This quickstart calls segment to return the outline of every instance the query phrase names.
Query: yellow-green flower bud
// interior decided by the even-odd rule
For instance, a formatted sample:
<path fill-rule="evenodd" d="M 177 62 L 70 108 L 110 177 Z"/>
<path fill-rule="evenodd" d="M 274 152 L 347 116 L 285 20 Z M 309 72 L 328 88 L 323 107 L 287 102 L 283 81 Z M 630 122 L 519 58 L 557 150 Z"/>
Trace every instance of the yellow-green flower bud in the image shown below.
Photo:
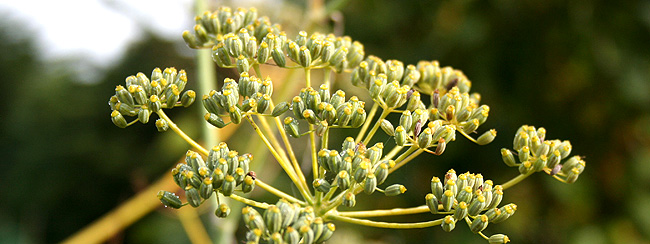
<path fill-rule="evenodd" d="M 388 171 L 389 167 L 388 163 L 384 162 L 384 163 L 379 164 L 374 173 L 377 179 L 377 185 L 379 185 L 383 183 L 387 177 L 388 175 Z"/>
<path fill-rule="evenodd" d="M 403 126 L 399 125 L 395 130 L 395 140 L 397 145 L 400 146 L 404 146 L 404 145 L 407 141 L 407 133 Z"/>
<path fill-rule="evenodd" d="M 312 59 L 311 54 L 309 50 L 306 46 L 300 46 L 297 58 L 298 64 L 304 67 L 309 67 L 311 63 Z"/>
<path fill-rule="evenodd" d="M 313 231 L 309 226 L 305 225 L 305 226 L 300 227 L 299 232 L 302 238 L 302 243 L 306 244 L 310 244 L 314 242 L 314 235 Z"/>
<path fill-rule="evenodd" d="M 518 166 L 518 165 L 515 160 L 514 156 L 510 150 L 505 148 L 502 148 L 501 151 L 502 158 L 505 164 L 510 167 L 514 167 Z"/>
<path fill-rule="evenodd" d="M 212 178 L 208 177 L 203 179 L 202 183 L 199 188 L 199 193 L 201 197 L 201 198 L 206 199 L 210 198 L 214 191 L 213 192 Z"/>
<path fill-rule="evenodd" d="M 188 90 L 182 95 L 181 99 L 181 103 L 184 107 L 188 107 L 193 104 L 194 100 L 195 102 L 196 93 L 192 90 Z"/>
<path fill-rule="evenodd" d="M 389 186 L 384 190 L 384 194 L 387 196 L 396 196 L 404 193 L 407 189 L 403 185 L 399 184 L 394 184 L 390 186 Z"/>
<path fill-rule="evenodd" d="M 462 201 L 461 200 L 454 208 L 454 212 L 453 217 L 458 220 L 463 219 L 468 216 L 468 206 L 466 202 Z"/>
<path fill-rule="evenodd" d="M 282 103 L 277 104 L 272 111 L 271 115 L 274 117 L 278 117 L 279 116 L 288 110 L 289 110 L 289 106 L 288 103 L 284 102 L 280 102 Z"/>
<path fill-rule="evenodd" d="M 444 210 L 448 212 L 449 211 L 451 210 L 454 203 L 455 199 L 454 193 L 450 190 L 445 190 L 445 191 L 442 195 L 441 202 Z"/>
<path fill-rule="evenodd" d="M 284 121 L 284 129 L 286 133 L 292 137 L 296 138 L 300 137 L 300 135 L 298 125 L 298 121 L 294 119 L 291 117 L 286 117 Z"/>
<path fill-rule="evenodd" d="M 350 186 L 350 176 L 348 172 L 344 170 L 341 170 L 337 175 L 336 179 L 339 189 L 344 190 L 348 189 Z"/>
<path fill-rule="evenodd" d="M 435 196 L 437 199 L 441 199 L 443 194 L 445 190 L 444 191 L 443 185 L 440 179 L 439 178 L 434 176 L 431 180 L 431 188 L 432 192 Z"/>
<path fill-rule="evenodd" d="M 532 163 L 530 161 L 526 161 L 522 163 L 518 167 L 520 174 L 526 174 L 532 171 Z"/>
<path fill-rule="evenodd" d="M 486 215 L 481 215 L 472 221 L 472 222 L 470 226 L 471 231 L 475 233 L 477 233 L 485 229 L 489 223 L 488 218 Z"/>
<path fill-rule="evenodd" d="M 456 221 L 452 215 L 446 215 L 441 224 L 442 229 L 447 232 L 448 232 L 452 231 L 455 227 L 455 225 Z"/>
<path fill-rule="evenodd" d="M 223 183 L 221 187 L 221 191 L 224 196 L 230 196 L 233 192 L 236 185 L 235 178 L 231 175 L 226 175 L 224 179 Z"/>
<path fill-rule="evenodd" d="M 517 208 L 517 205 L 510 203 L 498 209 L 501 211 L 501 214 L 495 217 L 492 221 L 494 223 L 499 223 L 504 221 L 508 218 L 514 214 Z"/>
<path fill-rule="evenodd" d="M 156 123 L 157 130 L 160 132 L 167 131 L 169 129 L 169 125 L 167 121 L 163 119 L 157 119 L 155 125 Z"/>
<path fill-rule="evenodd" d="M 185 189 L 186 198 L 189 203 L 191 206 L 196 208 L 197 207 L 201 204 L 201 198 L 197 189 L 191 185 L 187 185 Z"/>
<path fill-rule="evenodd" d="M 438 212 L 438 207 L 439 203 L 438 200 L 434 194 L 430 193 L 425 196 L 425 202 L 429 209 L 432 214 L 437 214 Z"/>
<path fill-rule="evenodd" d="M 220 218 L 224 218 L 228 216 L 230 214 L 231 210 L 229 206 L 227 204 L 223 203 L 216 208 L 215 213 L 216 217 Z"/>
<path fill-rule="evenodd" d="M 182 207 L 182 203 L 178 196 L 171 192 L 161 190 L 161 191 L 158 192 L 157 196 L 160 201 L 167 207 L 177 209 L 181 207 Z"/>
<path fill-rule="evenodd" d="M 468 214 L 471 216 L 477 216 L 486 206 L 486 201 L 485 197 L 481 194 L 477 196 L 476 196 L 472 202 L 471 202 L 468 210 Z"/>
<path fill-rule="evenodd" d="M 540 155 L 534 163 L 533 161 L 532 169 L 533 171 L 538 172 L 542 171 L 546 166 L 548 160 L 546 156 L 547 155 Z"/>
<path fill-rule="evenodd" d="M 222 170 L 218 168 L 213 171 L 211 176 L 212 180 L 213 189 L 219 189 L 223 184 L 225 177 L 225 171 L 222 171 Z"/>
<path fill-rule="evenodd" d="M 277 206 L 273 205 L 271 205 L 264 213 L 263 219 L 264 218 L 266 225 L 266 226 L 271 233 L 278 232 L 279 232 L 282 227 L 282 217 L 283 217 L 280 210 Z"/>
<path fill-rule="evenodd" d="M 351 125 L 353 128 L 357 128 L 361 126 L 365 121 L 367 116 L 365 110 L 362 108 L 358 108 L 353 112 L 351 120 Z"/>
<path fill-rule="evenodd" d="M 232 62 L 230 57 L 227 52 L 223 43 L 218 43 L 217 45 L 213 47 L 212 52 L 212 56 L 213 60 L 217 63 L 218 66 L 223 67 L 228 67 L 232 66 Z"/>
<path fill-rule="evenodd" d="M 473 196 L 473 192 L 472 187 L 468 186 L 466 186 L 459 191 L 457 197 L 457 201 L 462 202 L 470 202 Z M 458 177 L 460 178 L 464 175 L 462 175 Z"/>
<path fill-rule="evenodd" d="M 123 128 L 127 127 L 128 124 L 127 124 L 126 120 L 119 111 L 115 110 L 113 110 L 111 114 L 111 119 L 113 123 L 117 126 L 121 128 Z"/>
<path fill-rule="evenodd" d="M 242 118 L 241 111 L 238 106 L 231 106 L 229 109 L 229 113 L 231 122 L 235 124 L 239 124 L 240 123 Z"/>
<path fill-rule="evenodd" d="M 489 203 L 489 206 L 487 206 L 488 209 L 495 208 L 500 204 L 503 198 L 503 189 L 501 185 L 498 185 L 493 188 L 491 199 Z"/>
<path fill-rule="evenodd" d="M 271 52 L 272 57 L 275 63 L 280 67 L 285 67 L 286 65 L 286 58 L 284 53 L 281 49 L 280 47 L 275 47 Z"/>
<path fill-rule="evenodd" d="M 417 141 L 419 148 L 420 148 L 424 149 L 429 147 L 432 143 L 432 133 L 430 128 L 425 128 L 424 131 L 422 131 L 418 137 L 418 141 Z"/>
<path fill-rule="evenodd" d="M 528 146 L 524 146 L 520 148 L 518 152 L 519 161 L 522 162 L 528 161 L 530 158 L 530 150 Z"/>
<path fill-rule="evenodd" d="M 377 184 L 377 180 L 375 175 L 373 174 L 375 173 L 368 173 L 366 177 L 365 176 L 364 188 L 364 192 L 369 195 L 373 193 L 375 191 Z"/>
<path fill-rule="evenodd" d="M 342 204 L 347 207 L 354 207 L 356 204 L 356 197 L 354 193 L 349 191 L 348 192 L 347 191 L 343 197 L 343 202 Z"/>
<path fill-rule="evenodd" d="M 299 243 L 301 238 L 300 235 L 297 230 L 290 226 L 285 229 L 283 237 L 284 241 L 288 244 L 297 244 Z"/>
<path fill-rule="evenodd" d="M 316 179 L 313 181 L 313 185 L 314 189 L 320 192 L 327 193 L 331 189 L 331 185 L 324 179 Z"/>
<path fill-rule="evenodd" d="M 501 234 L 495 234 L 491 236 L 488 238 L 489 244 L 504 244 L 510 242 L 510 240 L 507 235 Z"/>
<path fill-rule="evenodd" d="M 488 131 L 487 131 L 483 134 L 477 139 L 477 144 L 480 145 L 486 145 L 492 142 L 495 138 L 497 133 L 496 134 L 496 130 L 492 129 Z"/>

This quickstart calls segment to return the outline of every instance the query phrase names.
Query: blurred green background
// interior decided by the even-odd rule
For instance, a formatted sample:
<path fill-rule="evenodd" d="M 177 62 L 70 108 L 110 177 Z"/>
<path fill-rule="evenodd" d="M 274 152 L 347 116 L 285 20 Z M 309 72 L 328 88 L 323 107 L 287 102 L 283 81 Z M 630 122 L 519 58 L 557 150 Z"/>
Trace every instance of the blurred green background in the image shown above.
<path fill-rule="evenodd" d="M 516 169 L 507 167 L 500 161 L 499 148 L 511 147 L 513 134 L 520 125 L 527 124 L 546 128 L 550 139 L 569 139 L 574 146 L 573 154 L 584 155 L 588 166 L 575 185 L 563 184 L 544 174 L 535 175 L 505 192 L 504 202 L 515 202 L 519 207 L 517 213 L 506 222 L 489 226 L 486 233 L 507 233 L 514 243 L 650 243 L 650 2 L 506 0 L 478 1 L 414 1 L 358 0 L 347 3 L 340 11 L 345 34 L 363 43 L 367 54 L 414 64 L 419 60 L 435 60 L 463 71 L 473 83 L 472 90 L 482 94 L 482 102 L 491 106 L 491 116 L 481 129 L 496 128 L 499 134 L 491 145 L 479 147 L 460 137 L 442 156 L 424 155 L 389 177 L 386 185 L 399 182 L 410 190 L 401 197 L 387 199 L 359 196 L 357 209 L 421 206 L 432 176 L 442 176 L 448 170 L 479 172 L 500 184 L 519 174 Z M 48 243 L 61 241 L 137 193 L 169 169 L 188 147 L 172 133 L 158 133 L 153 125 L 136 125 L 123 130 L 116 127 L 110 121 L 108 99 L 126 76 L 140 72 L 149 73 L 155 67 L 174 67 L 186 69 L 190 77 L 189 89 L 197 89 L 193 81 L 195 65 L 180 36 L 171 42 L 147 30 L 136 44 L 131 45 L 123 58 L 90 81 L 76 74 L 84 59 L 43 60 L 36 47 L 33 30 L 22 28 L 24 20 L 4 13 L 0 23 L 0 104 L 0 131 L 2 159 L 0 177 L 0 243 Z M 451 233 L 445 233 L 439 227 L 414 230 L 385 230 L 338 223 L 334 243 L 370 242 L 375 243 L 486 243 L 461 225 Z M 185 243 L 189 241 L 175 217 L 165 211 L 155 211 L 108 241 L 112 243 Z M 307 6 L 299 0 L 257 5 L 261 14 L 285 20 Z M 170 112 L 170 116 L 191 135 L 198 136 L 202 107 L 195 105 L 188 109 Z M 395 221 L 425 220 L 431 215 L 388 218 Z M 246 144 L 234 138 L 233 145 Z M 237 3 L 225 2 L 232 7 L 238 7 Z M 289 30 L 289 37 L 298 32 Z"/>

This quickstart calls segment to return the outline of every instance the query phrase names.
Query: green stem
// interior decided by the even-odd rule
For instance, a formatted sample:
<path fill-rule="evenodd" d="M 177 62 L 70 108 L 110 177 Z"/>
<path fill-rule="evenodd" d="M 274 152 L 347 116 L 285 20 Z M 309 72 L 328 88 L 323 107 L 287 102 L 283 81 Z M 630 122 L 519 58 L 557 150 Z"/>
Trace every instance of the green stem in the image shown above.
<path fill-rule="evenodd" d="M 235 194 L 232 194 L 229 196 L 230 198 L 243 203 L 249 205 L 264 209 L 267 209 L 270 205 L 266 203 L 260 202 L 255 201 L 244 197 L 239 196 Z"/>
<path fill-rule="evenodd" d="M 401 223 L 383 222 L 360 219 L 350 217 L 346 217 L 334 214 L 327 213 L 325 216 L 326 219 L 330 219 L 355 224 L 373 227 L 383 228 L 402 229 L 426 228 L 442 224 L 443 219 L 440 219 L 431 221 L 410 223 Z"/>
<path fill-rule="evenodd" d="M 425 151 L 423 150 L 417 150 L 404 159 L 397 161 L 396 159 L 396 165 L 393 167 L 389 169 L 389 174 L 393 172 L 404 165 L 412 160 Z"/>
<path fill-rule="evenodd" d="M 208 155 L 209 151 L 195 141 L 181 130 L 164 112 L 161 108 L 160 110 L 156 112 L 160 118 L 164 119 L 168 124 L 172 130 L 182 138 L 200 153 L 206 156 Z"/>
<path fill-rule="evenodd" d="M 310 142 L 310 149 L 311 153 L 312 165 L 313 178 L 316 179 L 317 176 L 318 178 L 318 172 L 317 155 L 316 138 L 316 134 L 314 130 L 314 125 L 310 124 L 309 125 L 310 133 L 309 131 Z"/>
<path fill-rule="evenodd" d="M 303 69 L 305 70 L 305 75 L 306 87 L 311 87 L 311 83 L 310 79 L 311 69 L 307 67 L 307 68 Z"/>
<path fill-rule="evenodd" d="M 355 140 L 356 143 L 359 143 L 361 140 L 363 136 L 369 127 L 370 124 L 374 118 L 375 115 L 379 107 L 378 103 L 374 103 L 373 106 L 369 112 L 366 120 L 358 134 Z M 381 122 L 380 120 L 379 123 Z"/>
<path fill-rule="evenodd" d="M 338 212 L 339 216 L 349 217 L 364 218 L 373 217 L 390 216 L 401 215 L 414 214 L 425 213 L 430 211 L 427 205 L 417 206 L 419 207 L 405 208 L 397 208 L 385 210 L 380 210 L 358 211 L 342 211 Z"/>
<path fill-rule="evenodd" d="M 390 108 L 386 108 L 388 109 L 383 110 L 377 121 L 368 134 L 363 142 L 365 145 L 369 145 L 368 144 L 378 129 L 380 128 L 381 124 L 381 120 L 385 119 L 391 112 L 393 110 Z"/>
<path fill-rule="evenodd" d="M 289 201 L 290 202 L 295 202 L 305 207 L 306 203 L 272 186 L 265 183 L 258 178 L 258 179 L 255 180 L 255 185 L 256 185 L 265 190 L 281 198 L 283 198 Z"/>
<path fill-rule="evenodd" d="M 533 173 L 535 172 L 533 171 L 532 171 L 525 174 L 521 174 L 515 177 L 507 182 L 503 184 L 502 183 L 503 190 L 505 190 L 513 186 L 529 176 Z"/>

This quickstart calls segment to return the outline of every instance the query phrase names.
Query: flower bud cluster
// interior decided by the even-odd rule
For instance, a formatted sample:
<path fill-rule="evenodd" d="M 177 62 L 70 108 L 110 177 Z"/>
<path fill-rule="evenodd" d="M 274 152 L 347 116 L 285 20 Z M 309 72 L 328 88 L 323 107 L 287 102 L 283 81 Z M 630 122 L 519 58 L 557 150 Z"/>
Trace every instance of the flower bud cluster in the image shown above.
<path fill-rule="evenodd" d="M 240 74 L 239 82 L 229 78 L 225 78 L 221 91 L 212 90 L 209 94 L 203 96 L 203 104 L 208 113 L 205 114 L 204 119 L 214 126 L 221 128 L 227 125 L 221 117 L 226 116 L 230 118 L 230 123 L 239 124 L 244 114 L 252 112 L 266 113 L 271 103 L 271 96 L 273 92 L 273 83 L 270 78 L 262 80 L 254 76 L 250 76 L 246 71 Z"/>
<path fill-rule="evenodd" d="M 252 158 L 252 154 L 239 155 L 237 151 L 229 150 L 227 144 L 222 142 L 210 150 L 206 161 L 196 152 L 189 150 L 186 155 L 185 163 L 179 163 L 172 171 L 173 178 L 176 184 L 184 190 L 186 198 L 189 204 L 194 207 L 198 207 L 204 200 L 210 198 L 215 191 L 219 192 L 225 196 L 230 196 L 237 188 L 245 194 L 253 190 L 255 183 L 255 174 L 249 170 Z M 178 197 L 173 197 L 166 193 L 159 193 L 159 197 L 166 206 L 176 208 L 180 208 Z M 230 208 L 220 206 L 217 210 L 217 216 L 221 217 L 225 217 Z"/>
<path fill-rule="evenodd" d="M 352 41 L 350 37 L 346 36 L 342 37 L 337 37 L 332 34 L 325 35 L 318 33 L 314 33 L 308 37 L 306 31 L 300 31 L 297 37 L 293 40 L 288 40 L 284 47 L 284 51 L 292 61 L 305 68 L 312 67 L 332 67 L 335 71 L 339 73 L 346 69 L 350 69 L 357 66 L 363 60 L 365 53 L 363 45 L 357 41 Z"/>
<path fill-rule="evenodd" d="M 367 115 L 365 109 L 365 102 L 361 101 L 355 96 L 350 97 L 348 101 L 345 101 L 345 92 L 341 90 L 337 90 L 334 94 L 330 95 L 328 84 L 322 84 L 318 91 L 310 87 L 302 89 L 299 95 L 294 97 L 291 101 L 291 105 L 285 102 L 280 103 L 272 113 L 273 116 L 278 116 L 286 111 L 290 108 L 295 118 L 289 117 L 285 118 L 285 129 L 290 136 L 299 137 L 298 126 L 298 120 L 305 120 L 310 124 L 318 126 L 318 134 L 321 135 L 330 126 L 359 128 L 365 122 Z"/>
<path fill-rule="evenodd" d="M 193 90 L 188 90 L 182 93 L 187 83 L 187 73 L 183 70 L 178 71 L 172 67 L 162 71 L 158 68 L 154 69 L 150 78 L 146 77 L 143 73 L 139 73 L 126 78 L 126 87 L 118 85 L 115 90 L 115 94 L 109 100 L 109 104 L 112 110 L 111 117 L 114 124 L 119 127 L 123 128 L 129 125 L 124 116 L 137 116 L 137 120 L 144 124 L 148 123 L 151 114 L 156 112 L 163 108 L 172 108 L 176 106 L 181 106 L 188 107 L 194 102 L 196 94 Z M 160 124 L 159 129 L 165 128 L 166 122 L 156 122 Z"/>
<path fill-rule="evenodd" d="M 575 182 L 584 169 L 586 165 L 585 161 L 579 156 L 574 156 L 569 158 L 572 148 L 571 143 L 567 140 L 562 141 L 558 140 L 546 140 L 546 130 L 542 127 L 537 129 L 533 126 L 524 125 L 518 129 L 513 141 L 513 146 L 514 152 L 505 148 L 501 149 L 502 158 L 506 165 L 513 167 L 518 167 L 521 174 L 544 171 L 558 179 L 567 183 L 571 183 Z M 515 153 L 517 156 L 515 160 Z"/>
<path fill-rule="evenodd" d="M 340 152 L 336 150 L 323 149 L 318 152 L 317 157 L 317 161 L 320 168 L 324 169 L 325 173 L 323 178 L 318 178 L 314 180 L 313 185 L 316 190 L 325 193 L 332 191 L 353 189 L 358 186 L 362 188 L 366 194 L 372 194 L 386 179 L 389 173 L 389 169 L 395 166 L 394 160 L 380 160 L 383 154 L 383 143 L 377 143 L 371 147 L 367 148 L 361 144 L 355 144 L 353 137 L 348 137 L 344 141 Z M 407 190 L 404 186 L 397 184 L 388 187 L 381 191 L 388 196 L 395 196 L 403 193 Z M 343 206 L 352 207 L 356 204 L 354 192 L 348 192 L 344 197 Z"/>
<path fill-rule="evenodd" d="M 206 11 L 201 15 L 195 17 L 196 24 L 192 31 L 187 31 L 183 32 L 183 38 L 190 48 L 203 48 L 210 47 L 225 39 L 224 35 L 231 33 L 237 34 L 244 28 L 249 36 L 260 40 L 268 33 L 275 33 L 279 32 L 279 26 L 271 24 L 268 18 L 258 18 L 257 10 L 254 8 L 247 9 L 239 8 L 234 11 L 228 7 L 220 7 L 217 11 L 213 12 Z M 245 45 L 248 43 L 239 43 Z"/>
<path fill-rule="evenodd" d="M 484 180 L 482 174 L 475 174 L 467 172 L 459 175 L 452 169 L 446 173 L 444 178 L 433 177 L 431 181 L 431 187 L 432 193 L 426 194 L 425 199 L 426 203 L 431 213 L 436 214 L 448 214 L 442 221 L 442 229 L 448 232 L 455 228 L 456 222 L 464 219 L 471 220 L 470 228 L 473 232 L 477 233 L 485 229 L 489 223 L 498 223 L 503 221 L 513 215 L 518 207 L 512 203 L 498 207 L 503 198 L 503 188 L 499 185 L 493 186 L 492 180 Z"/>
<path fill-rule="evenodd" d="M 190 48 L 205 48 L 212 47 L 212 55 L 215 62 L 222 67 L 236 67 L 240 73 L 248 71 L 253 64 L 263 64 L 272 59 L 276 65 L 284 68 L 287 64 L 287 57 L 300 66 L 307 68 L 319 68 L 330 67 L 339 73 L 346 69 L 350 69 L 357 66 L 363 59 L 365 54 L 363 45 L 347 36 L 337 37 L 332 34 L 326 35 L 315 33 L 309 36 L 305 31 L 299 32 L 295 39 L 288 39 L 286 33 L 281 30 L 280 25 L 271 23 L 267 17 L 258 17 L 256 9 L 252 8 L 247 10 L 241 8 L 233 11 L 225 6 L 212 13 L 208 12 L 196 17 L 196 23 L 193 32 L 185 31 L 183 37 Z"/>
<path fill-rule="evenodd" d="M 431 97 L 431 105 L 429 110 L 430 120 L 441 119 L 447 123 L 455 125 L 457 129 L 462 131 L 466 135 L 475 132 L 479 126 L 485 123 L 489 115 L 490 108 L 487 104 L 479 106 L 480 99 L 480 95 L 475 93 L 470 95 L 466 92 L 461 92 L 459 87 L 455 86 L 441 97 L 437 89 Z M 493 141 L 496 136 L 496 130 L 491 129 L 482 134 L 476 141 L 479 145 L 486 145 Z"/>
<path fill-rule="evenodd" d="M 458 87 L 461 93 L 468 93 L 471 87 L 471 83 L 461 71 L 448 66 L 440 68 L 438 61 L 421 61 L 416 65 L 410 64 L 406 66 L 400 61 L 396 60 L 388 60 L 384 62 L 380 58 L 370 55 L 356 67 L 352 73 L 351 81 L 353 85 L 366 88 L 370 90 L 372 95 L 381 94 L 377 89 L 384 84 L 390 84 L 396 82 L 399 87 L 405 87 L 408 89 L 415 88 L 425 94 L 432 94 L 435 90 L 439 90 L 443 94 L 450 90 L 454 87 Z"/>
<path fill-rule="evenodd" d="M 281 198 L 275 205 L 271 205 L 261 214 L 252 207 L 244 207 L 242 210 L 242 216 L 245 224 L 248 229 L 246 237 L 245 243 L 249 244 L 260 243 L 282 243 L 293 244 L 304 243 L 302 244 L 322 243 L 328 240 L 336 229 L 334 223 L 325 223 L 321 217 L 316 217 L 312 206 L 302 207 L 296 203 L 290 203 Z"/>

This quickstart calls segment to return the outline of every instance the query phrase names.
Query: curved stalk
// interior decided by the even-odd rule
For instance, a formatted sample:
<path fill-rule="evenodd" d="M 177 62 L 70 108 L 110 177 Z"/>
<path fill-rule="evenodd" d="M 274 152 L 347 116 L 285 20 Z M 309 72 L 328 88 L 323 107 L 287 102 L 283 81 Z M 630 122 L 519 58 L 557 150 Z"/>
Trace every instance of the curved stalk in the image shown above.
<path fill-rule="evenodd" d="M 189 144 L 198 151 L 205 156 L 207 156 L 209 152 L 209 151 L 195 141 L 181 130 L 164 112 L 161 108 L 160 110 L 156 112 L 160 117 L 166 121 L 172 130 L 182 138 Z"/>
<path fill-rule="evenodd" d="M 281 198 L 283 198 L 289 201 L 290 202 L 295 202 L 303 206 L 306 206 L 305 202 L 298 199 L 272 186 L 265 183 L 259 179 L 256 179 L 254 184 L 265 190 Z"/>
<path fill-rule="evenodd" d="M 419 207 L 405 208 L 398 208 L 383 210 L 379 210 L 357 211 L 341 211 L 337 212 L 338 216 L 351 217 L 361 218 L 374 217 L 389 216 L 402 215 L 413 214 L 426 213 L 430 211 L 427 205 L 417 206 Z"/>
<path fill-rule="evenodd" d="M 501 185 L 503 188 L 503 190 L 505 190 L 513 186 L 529 176 L 535 172 L 531 171 L 526 174 L 521 174 L 517 176 L 505 183 Z"/>
<path fill-rule="evenodd" d="M 440 225 L 444 219 L 439 219 L 431 221 L 410 223 L 403 223 L 383 222 L 360 219 L 350 217 L 346 217 L 334 214 L 326 214 L 324 217 L 328 219 L 336 220 L 349 223 L 367 226 L 374 227 L 384 228 L 401 229 L 424 228 Z"/>

